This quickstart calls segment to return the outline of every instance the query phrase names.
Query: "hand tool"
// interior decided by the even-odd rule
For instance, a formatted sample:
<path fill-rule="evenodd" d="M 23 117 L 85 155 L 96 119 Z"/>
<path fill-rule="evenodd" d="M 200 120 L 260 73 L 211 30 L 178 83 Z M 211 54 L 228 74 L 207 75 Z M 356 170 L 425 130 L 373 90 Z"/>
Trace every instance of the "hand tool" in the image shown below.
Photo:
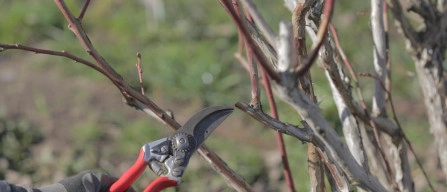
<path fill-rule="evenodd" d="M 109 189 L 110 192 L 122 192 L 129 188 L 136 179 L 140 176 L 147 166 L 160 177 L 152 182 L 146 187 L 145 192 L 153 192 L 162 190 L 169 187 L 177 186 L 180 182 L 184 172 L 192 155 L 214 130 L 233 112 L 233 108 L 222 106 L 214 106 L 200 110 L 190 117 L 184 125 L 168 137 L 148 143 L 142 146 L 138 157 L 135 163 L 126 171 L 122 175 Z"/>

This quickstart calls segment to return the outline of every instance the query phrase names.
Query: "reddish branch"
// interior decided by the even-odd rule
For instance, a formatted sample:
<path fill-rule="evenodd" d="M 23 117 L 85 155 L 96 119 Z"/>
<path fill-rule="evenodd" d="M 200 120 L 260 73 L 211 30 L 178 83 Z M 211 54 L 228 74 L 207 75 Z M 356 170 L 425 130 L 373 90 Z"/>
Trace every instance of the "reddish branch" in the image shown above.
<path fill-rule="evenodd" d="M 2 48 L 0 52 L 7 50 L 22 50 L 36 53 L 37 54 L 41 54 L 57 56 L 64 57 L 85 65 L 101 73 L 107 77 L 106 72 L 101 69 L 102 68 L 97 67 L 94 63 L 73 55 L 68 52 L 64 51 L 56 51 L 31 47 L 18 44 L 6 44 L 0 43 L 0 47 Z"/>
<path fill-rule="evenodd" d="M 242 35 L 241 31 L 238 27 L 239 37 L 239 42 L 243 41 L 246 48 L 246 52 L 248 63 L 251 82 L 252 91 L 252 100 L 250 105 L 260 109 L 261 107 L 259 97 L 260 99 L 259 82 L 257 68 L 256 64 L 252 61 L 253 55 L 252 48 L 248 45 L 247 38 Z M 285 179 L 290 191 L 296 191 L 293 180 L 289 164 L 283 136 L 278 130 L 275 135 L 278 147 L 280 152 L 284 170 Z M 270 109 L 273 118 L 278 119 L 278 115 L 276 105 L 272 91 L 268 75 L 266 70 L 262 65 L 261 67 L 263 84 L 266 91 L 267 96 Z M 250 13 L 253 13 L 258 16 L 259 21 L 260 14 L 254 9 L 251 4 L 247 4 L 250 5 L 245 11 L 248 21 L 254 24 L 254 21 Z M 235 11 L 240 18 L 245 19 L 241 12 L 240 8 L 237 0 L 233 0 L 233 7 Z M 238 58 L 241 62 L 242 66 L 244 60 L 240 58 Z M 249 8 L 251 12 L 247 11 Z M 268 26 L 264 26 L 265 29 Z"/>
<path fill-rule="evenodd" d="M 252 49 L 249 45 L 248 47 L 248 43 L 245 37 L 241 36 L 241 32 L 242 31 L 238 30 L 239 34 L 239 41 L 241 41 L 244 43 L 245 47 L 248 64 L 248 68 L 250 76 L 251 88 L 251 100 L 250 104 L 256 108 L 260 108 L 261 103 L 260 102 L 260 94 L 259 85 L 258 70 L 256 64 L 253 60 L 253 51 Z M 244 18 L 245 17 L 241 14 L 241 10 L 237 1 L 233 0 L 233 7 L 236 13 L 240 18 Z"/>
<path fill-rule="evenodd" d="M 275 69 L 274 69 L 272 64 L 270 63 L 257 45 L 251 37 L 245 22 L 241 17 L 239 17 L 237 13 L 233 7 L 231 0 L 219 0 L 219 1 L 231 17 L 234 22 L 235 23 L 247 42 L 247 45 L 251 48 L 256 59 L 266 70 L 270 77 L 274 80 L 278 82 L 280 81 L 279 76 Z"/>
<path fill-rule="evenodd" d="M 86 1 L 82 9 L 78 18 L 79 21 L 83 21 L 82 20 L 85 14 L 90 3 L 90 0 L 86 0 Z"/>
<path fill-rule="evenodd" d="M 304 60 L 303 64 L 298 66 L 296 70 L 297 70 L 297 75 L 300 76 L 306 73 L 310 68 L 314 62 L 319 52 L 321 45 L 323 44 L 332 15 L 334 6 L 334 0 L 326 0 L 325 3 L 323 13 L 323 17 L 320 23 L 318 30 L 317 37 L 317 41 L 312 45 L 311 50 L 308 57 Z"/>
<path fill-rule="evenodd" d="M 293 37 L 294 51 L 297 56 L 296 66 L 289 66 L 292 67 L 303 67 L 302 64 L 306 65 L 301 69 L 305 69 L 307 67 L 306 71 L 302 70 L 303 74 L 298 74 L 298 79 L 301 88 L 310 99 L 315 103 L 318 103 L 314 93 L 311 76 L 309 69 L 313 61 L 309 63 L 307 59 L 306 36 L 305 32 L 306 22 L 306 16 L 312 5 L 316 1 L 312 0 L 309 1 L 305 1 L 304 4 L 299 3 L 296 7 L 292 14 Z M 314 144 L 310 143 L 308 146 L 307 154 L 308 156 L 308 169 L 310 180 L 311 191 L 325 191 L 324 172 L 324 165 L 322 161 L 322 157 L 320 153 L 318 153 L 318 148 Z M 334 172 L 332 171 L 333 178 L 336 178 Z M 317 47 L 317 50 L 313 50 L 314 52 L 318 52 L 319 47 Z M 333 170 L 329 165 L 329 170 Z"/>
<path fill-rule="evenodd" d="M 281 132 L 277 131 L 275 135 L 276 137 L 277 144 L 281 155 L 286 182 L 288 186 L 290 191 L 296 191 L 293 181 L 293 179 L 291 171 L 288 160 L 288 157 L 284 140 L 283 136 Z M 261 67 L 262 71 L 263 80 L 263 84 L 266 91 L 267 96 L 271 114 L 274 119 L 278 120 L 279 116 L 277 110 L 276 102 L 275 102 L 271 87 L 270 81 L 267 76 L 267 73 L 265 69 Z"/>

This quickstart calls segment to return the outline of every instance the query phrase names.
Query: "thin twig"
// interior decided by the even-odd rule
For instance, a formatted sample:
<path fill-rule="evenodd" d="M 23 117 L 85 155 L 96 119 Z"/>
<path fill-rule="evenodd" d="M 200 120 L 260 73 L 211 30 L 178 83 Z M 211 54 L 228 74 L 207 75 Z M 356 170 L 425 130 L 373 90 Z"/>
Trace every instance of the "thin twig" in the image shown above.
<path fill-rule="evenodd" d="M 296 60 L 296 66 L 292 66 L 294 67 L 302 65 L 307 57 L 306 36 L 305 32 L 306 22 L 306 16 L 312 5 L 315 1 L 311 0 L 309 1 L 305 1 L 304 4 L 300 3 L 299 2 L 292 14 L 293 37 L 288 41 L 293 42 L 292 50 L 294 47 L 294 51 L 296 55 L 292 59 Z M 310 181 L 310 191 L 325 191 L 325 184 L 324 177 L 325 171 L 323 162 L 317 148 L 314 144 L 309 144 L 307 149 L 308 163 L 307 162 Z M 310 71 L 308 70 L 303 74 L 298 76 L 299 84 L 301 88 L 310 99 L 315 103 L 318 103 L 314 93 Z M 333 181 L 337 180 L 334 174 L 332 176 L 328 174 L 328 177 L 334 177 Z M 278 50 L 278 57 L 282 55 Z M 328 168 L 332 171 L 334 169 Z"/>
<path fill-rule="evenodd" d="M 275 47 L 275 43 L 276 36 L 272 29 L 267 23 L 263 17 L 259 12 L 257 9 L 255 4 L 250 0 L 242 0 L 240 1 L 244 4 L 243 5 L 250 14 L 253 19 L 253 20 L 257 25 L 263 34 L 264 36 L 272 47 Z"/>
<path fill-rule="evenodd" d="M 365 113 L 367 113 L 367 106 L 360 88 L 360 85 L 356 74 L 354 71 L 352 66 L 346 56 L 345 53 L 340 44 L 339 37 L 338 39 L 338 34 L 335 28 L 331 23 L 329 26 L 329 28 L 330 30 L 333 35 L 332 36 L 335 42 L 336 47 L 341 57 L 351 76 L 354 81 L 359 99 L 362 107 Z"/>
<path fill-rule="evenodd" d="M 373 43 L 373 63 L 375 74 L 379 77 L 375 82 L 374 90 L 374 94 L 372 100 L 372 112 L 373 116 L 380 117 L 387 117 L 386 110 L 385 91 L 380 84 L 384 79 L 385 81 L 387 71 L 386 70 L 386 46 L 382 12 L 383 10 L 383 0 L 371 0 L 371 27 Z M 374 135 L 377 141 L 377 145 L 382 156 L 386 164 L 387 170 L 392 182 L 394 188 L 398 191 L 402 190 L 406 188 L 402 182 L 402 180 L 397 181 L 393 175 L 391 168 L 389 166 L 389 161 L 385 155 L 383 146 L 380 140 L 378 130 L 373 126 Z M 396 172 L 403 172 L 403 170 L 399 167 L 395 167 Z M 396 147 L 397 143 L 392 146 L 389 147 Z M 398 157 L 394 157 L 395 160 Z"/>
<path fill-rule="evenodd" d="M 394 17 L 399 23 L 404 34 L 407 38 L 411 44 L 411 46 L 415 48 L 419 47 L 419 41 L 420 43 L 419 35 L 409 20 L 405 15 L 403 11 L 404 10 L 399 0 L 389 0 L 387 2 L 392 12 Z"/>
<path fill-rule="evenodd" d="M 256 108 L 261 108 L 260 97 L 259 81 L 258 74 L 258 69 L 256 64 L 253 60 L 253 53 L 252 49 L 248 44 L 247 39 L 243 36 L 239 36 L 239 38 L 243 40 L 246 49 L 246 54 L 248 62 L 248 67 L 250 76 L 251 88 L 251 100 L 250 104 Z M 238 2 L 233 0 L 233 7 L 235 11 L 240 18 L 245 19 L 241 12 Z M 249 14 L 247 16 L 251 21 L 252 19 Z M 241 33 L 238 34 L 241 35 Z"/>
<path fill-rule="evenodd" d="M 141 54 L 139 53 L 137 53 L 137 61 L 136 66 L 138 73 L 140 83 L 141 91 L 142 95 L 145 95 L 145 93 L 143 81 L 142 74 L 143 72 L 141 66 Z"/>
<path fill-rule="evenodd" d="M 337 49 L 344 62 L 346 67 L 347 67 L 356 86 L 357 93 L 363 110 L 363 115 L 359 114 L 354 108 L 350 109 L 368 125 L 369 125 L 373 128 L 374 136 L 375 141 L 376 139 L 377 149 L 379 152 L 381 157 L 385 164 L 386 172 L 390 178 L 393 178 L 391 174 L 391 168 L 383 150 L 383 148 L 380 142 L 379 136 L 377 131 L 379 127 L 377 123 L 370 115 L 369 111 L 367 107 L 361 91 L 359 82 L 357 77 L 353 70 L 352 66 L 346 56 L 340 44 L 336 30 L 331 24 L 329 27 L 331 31 Z M 397 185 L 394 179 L 391 179 L 392 184 L 396 189 Z M 401 137 L 398 135 L 390 134 L 393 132 L 386 132 L 392 137 Z"/>
<path fill-rule="evenodd" d="M 247 60 L 239 53 L 235 53 L 234 56 L 239 62 L 242 67 L 248 72 L 250 71 L 248 65 L 249 65 Z"/>
<path fill-rule="evenodd" d="M 238 27 L 238 53 L 241 54 L 242 54 L 242 52 L 244 44 L 244 39 L 241 31 Z M 239 5 L 238 0 L 232 0 L 232 3 L 234 7 L 239 7 Z M 237 11 L 239 10 L 238 8 Z"/>
<path fill-rule="evenodd" d="M 416 162 L 423 173 L 424 177 L 426 180 L 429 186 L 432 191 L 436 191 L 433 186 L 430 180 L 429 179 L 428 175 L 425 170 L 414 149 L 413 148 L 411 143 L 405 133 L 404 133 L 399 120 L 398 119 L 394 104 L 392 99 L 392 95 L 390 91 L 391 90 L 386 89 L 386 86 L 383 81 L 382 81 L 377 77 L 371 74 L 367 73 L 362 73 L 359 75 L 372 78 L 380 82 L 380 84 L 383 88 L 387 94 L 389 99 L 389 103 L 393 114 L 393 118 L 395 121 L 397 125 L 402 131 L 402 135 L 410 150 L 414 156 L 416 161 Z"/>
<path fill-rule="evenodd" d="M 81 22 L 86 12 L 90 2 L 90 0 L 86 0 L 86 1 L 81 11 L 79 17 L 78 15 L 78 20 Z"/>
<path fill-rule="evenodd" d="M 268 127 L 278 131 L 285 134 L 292 136 L 298 139 L 303 142 L 313 142 L 315 138 L 314 137 L 314 133 L 313 135 L 312 130 L 306 127 L 302 128 L 288 124 L 282 122 L 266 114 L 260 109 L 256 109 L 245 103 L 241 102 L 237 102 L 235 105 L 237 108 L 246 113 L 252 117 L 256 120 Z"/>
<path fill-rule="evenodd" d="M 370 124 L 372 125 L 374 136 L 377 142 L 376 142 L 378 150 L 385 164 L 386 169 L 389 177 L 392 178 L 394 178 L 392 174 L 392 170 L 389 162 L 387 158 L 386 157 L 379 135 L 379 133 L 377 127 L 373 121 L 371 119 Z M 398 191 L 398 192 L 400 191 L 396 182 L 395 179 L 391 179 L 391 182 L 393 186 L 394 190 Z"/>
<path fill-rule="evenodd" d="M 302 65 L 298 66 L 296 70 L 297 71 L 297 75 L 300 76 L 306 73 L 310 68 L 317 56 L 321 46 L 323 44 L 332 15 L 334 6 L 334 0 L 326 0 L 325 3 L 323 12 L 323 16 L 324 16 L 321 21 L 318 30 L 317 37 L 317 41 L 312 44 L 311 50 L 308 57 L 304 60 Z"/>
<path fill-rule="evenodd" d="M 73 55 L 66 51 L 55 51 L 51 50 L 43 49 L 17 44 L 6 44 L 0 43 L 0 47 L 2 48 L 2 51 L 11 50 L 15 49 L 16 50 L 21 50 L 31 52 L 38 54 L 42 54 L 49 55 L 64 57 L 85 65 L 103 74 L 103 75 L 107 75 L 106 74 L 102 69 L 98 67 L 93 63 L 79 57 Z"/>
<path fill-rule="evenodd" d="M 267 71 L 270 77 L 274 80 L 278 82 L 280 81 L 278 73 L 276 72 L 271 63 L 270 63 L 251 37 L 249 32 L 246 26 L 246 22 L 241 19 L 233 8 L 233 6 L 231 0 L 218 0 L 225 9 L 242 33 L 247 42 L 247 44 L 251 47 L 256 58 L 260 65 L 262 65 Z"/>
<path fill-rule="evenodd" d="M 333 162 L 331 162 L 325 153 L 320 148 L 316 147 L 315 148 L 316 150 L 314 151 L 318 152 L 319 157 L 322 159 L 333 178 L 337 186 L 335 186 L 339 189 L 343 189 L 347 187 L 345 186 L 349 186 L 349 184 L 345 182 L 347 179 L 341 177 L 345 177 L 337 169 Z"/>
<path fill-rule="evenodd" d="M 248 46 L 247 41 L 243 36 L 239 36 L 240 39 L 244 39 L 246 50 L 247 58 L 249 63 L 249 70 L 252 88 L 252 97 L 251 106 L 254 106 L 256 108 L 261 108 L 259 98 L 260 93 L 259 92 L 259 83 L 257 71 L 257 66 L 253 63 L 252 58 L 253 51 L 252 53 L 250 46 Z M 289 190 L 292 192 L 296 191 L 294 185 L 290 167 L 288 162 L 288 158 L 283 137 L 281 132 L 277 131 L 276 133 L 276 138 L 277 144 L 279 148 L 282 160 L 286 182 L 289 187 Z M 278 115 L 276 106 L 272 92 L 270 82 L 267 73 L 266 69 L 261 66 L 262 77 L 264 87 L 266 91 L 267 96 L 271 112 L 273 118 L 278 119 Z M 240 13 L 237 1 L 233 1 L 233 6 L 240 17 L 244 18 Z M 246 11 L 246 15 L 249 22 L 255 23 L 250 13 Z M 242 65 L 244 60 L 239 58 Z M 238 34 L 241 35 L 241 33 Z"/>
<path fill-rule="evenodd" d="M 72 30 L 87 53 L 93 58 L 100 69 L 104 70 L 105 74 L 121 92 L 126 100 L 126 102 L 134 106 L 138 106 L 134 103 L 142 103 L 153 112 L 162 120 L 173 129 L 177 129 L 181 127 L 179 123 L 158 106 L 151 100 L 134 89 L 124 81 L 122 77 L 106 62 L 93 46 L 83 29 L 79 21 L 73 15 L 67 7 L 63 0 L 55 0 L 56 4 L 67 21 L 68 21 L 70 30 Z M 225 162 L 211 150 L 202 145 L 198 150 L 202 157 L 209 162 L 211 166 L 229 182 L 231 186 L 240 191 L 250 191 L 251 189 L 250 185 L 245 182 L 237 173 L 227 166 Z"/>
<path fill-rule="evenodd" d="M 289 191 L 296 191 L 293 181 L 292 173 L 289 165 L 285 142 L 282 133 L 278 131 L 275 132 L 277 144 L 280 152 L 284 171 L 286 182 L 289 188 Z M 279 120 L 279 116 L 277 110 L 276 102 L 275 102 L 271 87 L 270 81 L 267 76 L 267 73 L 264 68 L 261 67 L 261 71 L 264 78 L 262 78 L 268 101 L 270 108 L 270 112 L 273 118 Z"/>

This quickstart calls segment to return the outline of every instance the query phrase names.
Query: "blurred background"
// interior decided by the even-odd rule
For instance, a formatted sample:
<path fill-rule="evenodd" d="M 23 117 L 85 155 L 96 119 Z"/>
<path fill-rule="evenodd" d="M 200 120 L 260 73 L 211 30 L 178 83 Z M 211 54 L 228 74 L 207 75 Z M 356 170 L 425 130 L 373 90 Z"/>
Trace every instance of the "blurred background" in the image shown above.
<path fill-rule="evenodd" d="M 123 103 L 120 93 L 106 78 L 85 66 L 66 59 L 11 50 L 0 52 L 0 179 L 5 179 L 12 183 L 28 184 L 36 187 L 55 182 L 86 169 L 103 171 L 118 176 L 134 162 L 142 145 L 173 133 L 171 129 Z M 114 0 L 92 1 L 83 20 L 83 25 L 95 47 L 103 56 L 132 86 L 139 89 L 138 73 L 135 67 L 137 52 L 141 53 L 144 84 L 147 96 L 163 108 L 173 111 L 176 119 L 182 123 L 197 110 L 210 105 L 232 105 L 238 101 L 250 102 L 250 78 L 233 56 L 237 49 L 237 31 L 230 18 L 217 1 L 201 0 L 179 1 L 147 0 L 134 1 Z M 282 174 L 282 166 L 273 131 L 237 110 L 207 141 L 207 145 L 217 153 L 258 191 L 282 191 L 287 189 Z M 0 0 L 0 43 L 15 43 L 53 50 L 64 50 L 86 59 L 90 59 L 72 33 L 67 28 L 67 23 L 54 3 L 28 0 Z M 393 99 L 401 123 L 429 174 L 431 180 L 437 187 L 446 188 L 445 178 L 438 172 L 427 121 L 419 87 L 414 72 L 414 65 L 401 37 L 391 23 L 390 46 L 392 63 Z M 368 1 L 337 1 L 332 21 L 340 36 L 341 43 L 356 72 L 373 73 L 372 62 L 372 44 L 369 20 L 370 16 L 370 6 Z M 210 168 L 198 155 L 194 155 L 177 191 L 232 191 L 221 177 Z M 285 136 L 294 181 L 298 191 L 307 191 L 309 187 L 307 172 L 306 145 L 289 136 Z M 335 129 L 341 133 L 341 128 L 331 93 L 322 69 L 316 65 L 311 70 L 320 107 Z M 254 0 L 258 9 L 276 32 L 281 20 L 291 20 L 291 14 L 283 5 L 283 1 Z M 299 126 L 300 117 L 291 108 L 277 99 L 281 120 Z M 419 192 L 427 190 L 427 185 L 410 154 L 416 188 Z M 374 81 L 369 78 L 359 78 L 366 101 L 370 104 Z M 147 171 L 133 187 L 140 191 L 155 178 L 153 172 Z M 84 1 L 66 1 L 76 16 Z M 264 111 L 268 111 L 268 106 L 264 104 Z"/>

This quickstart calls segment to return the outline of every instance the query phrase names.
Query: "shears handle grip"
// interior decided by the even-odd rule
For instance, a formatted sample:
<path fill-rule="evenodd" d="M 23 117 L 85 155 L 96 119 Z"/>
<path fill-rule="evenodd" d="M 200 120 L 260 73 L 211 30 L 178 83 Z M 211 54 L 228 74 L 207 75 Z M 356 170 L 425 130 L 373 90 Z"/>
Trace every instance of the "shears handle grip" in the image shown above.
<path fill-rule="evenodd" d="M 144 151 L 141 149 L 138 157 L 134 164 L 126 171 L 125 171 L 122 175 L 116 182 L 112 184 L 109 190 L 109 192 L 122 192 L 128 189 L 134 182 L 144 171 L 147 165 L 145 161 L 144 160 Z"/>
<path fill-rule="evenodd" d="M 146 192 L 158 192 L 169 187 L 173 187 L 178 185 L 177 181 L 169 179 L 168 177 L 164 176 L 158 178 L 148 185 L 148 187 L 143 191 Z"/>

